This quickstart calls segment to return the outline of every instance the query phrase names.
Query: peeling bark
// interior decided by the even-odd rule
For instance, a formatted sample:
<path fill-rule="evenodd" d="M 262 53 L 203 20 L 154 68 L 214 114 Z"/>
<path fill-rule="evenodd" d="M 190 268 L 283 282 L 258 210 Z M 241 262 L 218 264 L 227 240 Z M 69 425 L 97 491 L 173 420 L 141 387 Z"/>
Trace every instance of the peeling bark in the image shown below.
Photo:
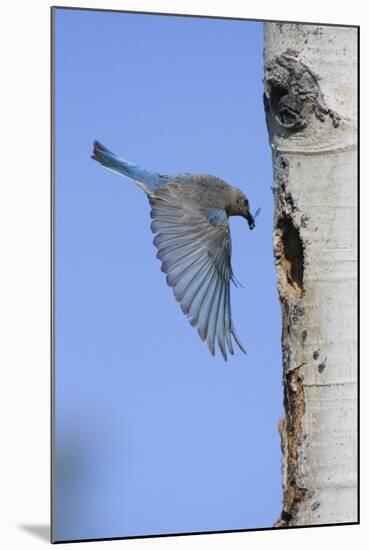
<path fill-rule="evenodd" d="M 357 421 L 357 356 L 357 305 L 356 301 L 357 249 L 357 158 L 356 153 L 357 131 L 357 30 L 353 28 L 277 23 L 265 23 L 265 44 L 264 102 L 273 158 L 275 214 L 274 225 L 274 250 L 283 323 L 282 338 L 285 418 L 279 421 L 283 459 L 283 509 L 275 527 L 357 522 Z"/>

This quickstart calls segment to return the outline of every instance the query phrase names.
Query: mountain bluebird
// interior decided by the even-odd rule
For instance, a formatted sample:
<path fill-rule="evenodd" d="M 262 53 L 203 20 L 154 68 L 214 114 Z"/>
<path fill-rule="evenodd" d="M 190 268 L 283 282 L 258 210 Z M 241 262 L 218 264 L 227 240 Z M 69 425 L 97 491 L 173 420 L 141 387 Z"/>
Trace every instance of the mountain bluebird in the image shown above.
<path fill-rule="evenodd" d="M 247 220 L 250 229 L 255 228 L 254 218 L 250 212 L 248 199 L 240 190 L 211 175 L 193 175 L 186 173 L 171 176 L 150 172 L 118 157 L 99 142 L 95 141 L 92 158 L 107 168 L 136 182 L 147 194 L 151 207 L 151 230 L 156 235 L 153 242 L 158 251 L 157 256 L 162 263 L 161 270 L 165 273 L 168 285 L 172 287 L 175 298 L 192 326 L 196 326 L 201 339 L 207 341 L 210 352 L 214 355 L 216 339 L 223 358 L 227 361 L 227 348 L 233 354 L 232 336 L 243 353 L 245 351 L 237 335 L 232 319 L 230 297 L 230 281 L 234 281 L 231 263 L 231 242 L 229 216 L 242 216 Z"/>

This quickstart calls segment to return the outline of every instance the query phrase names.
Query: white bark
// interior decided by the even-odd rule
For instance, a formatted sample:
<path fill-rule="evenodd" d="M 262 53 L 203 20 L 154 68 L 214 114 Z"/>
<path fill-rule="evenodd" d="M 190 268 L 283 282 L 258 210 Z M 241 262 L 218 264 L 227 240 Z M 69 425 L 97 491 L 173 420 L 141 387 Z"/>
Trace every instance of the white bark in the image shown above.
<path fill-rule="evenodd" d="M 285 419 L 280 421 L 283 455 L 283 474 L 284 496 L 283 510 L 276 526 L 357 522 L 357 216 L 357 29 L 350 28 L 295 24 L 266 23 L 264 47 L 265 75 L 265 103 L 274 167 L 275 222 L 274 227 L 274 247 L 283 320 L 282 344 L 284 361 Z"/>

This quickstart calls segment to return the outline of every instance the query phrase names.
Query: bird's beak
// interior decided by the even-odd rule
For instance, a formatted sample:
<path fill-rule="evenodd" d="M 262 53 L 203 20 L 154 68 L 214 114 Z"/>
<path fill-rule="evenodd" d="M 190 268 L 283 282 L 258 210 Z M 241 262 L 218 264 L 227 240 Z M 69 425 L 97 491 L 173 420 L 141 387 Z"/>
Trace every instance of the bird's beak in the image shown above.
<path fill-rule="evenodd" d="M 248 222 L 249 229 L 252 230 L 255 226 L 254 218 L 250 212 L 251 211 L 247 211 L 246 216 L 245 216 Z"/>

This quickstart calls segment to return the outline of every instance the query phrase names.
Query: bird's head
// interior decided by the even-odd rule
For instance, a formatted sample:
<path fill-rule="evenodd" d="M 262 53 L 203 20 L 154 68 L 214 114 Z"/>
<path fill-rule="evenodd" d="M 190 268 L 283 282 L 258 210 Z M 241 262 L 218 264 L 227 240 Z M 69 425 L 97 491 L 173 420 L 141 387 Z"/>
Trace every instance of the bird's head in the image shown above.
<path fill-rule="evenodd" d="M 233 198 L 232 202 L 229 209 L 229 215 L 237 215 L 241 216 L 247 220 L 250 231 L 255 227 L 254 216 L 251 214 L 249 202 L 246 196 L 238 189 L 234 189 L 235 192 Z"/>

